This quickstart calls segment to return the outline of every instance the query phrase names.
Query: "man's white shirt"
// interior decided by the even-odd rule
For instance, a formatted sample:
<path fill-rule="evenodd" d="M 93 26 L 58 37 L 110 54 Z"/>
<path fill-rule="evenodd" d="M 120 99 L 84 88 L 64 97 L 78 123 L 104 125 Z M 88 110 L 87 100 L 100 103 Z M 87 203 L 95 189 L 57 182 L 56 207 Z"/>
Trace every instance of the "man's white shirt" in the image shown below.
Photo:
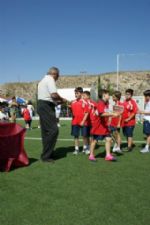
<path fill-rule="evenodd" d="M 54 102 L 51 96 L 52 93 L 57 93 L 57 89 L 56 84 L 54 78 L 50 75 L 45 75 L 45 77 L 39 82 L 38 87 L 38 100 L 44 100 L 52 102 Z"/>

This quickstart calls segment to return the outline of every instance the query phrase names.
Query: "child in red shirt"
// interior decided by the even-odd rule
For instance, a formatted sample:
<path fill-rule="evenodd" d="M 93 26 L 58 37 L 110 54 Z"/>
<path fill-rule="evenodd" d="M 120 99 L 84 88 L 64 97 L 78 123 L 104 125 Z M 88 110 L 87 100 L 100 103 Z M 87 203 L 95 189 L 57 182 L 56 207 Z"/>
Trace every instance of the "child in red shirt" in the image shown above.
<path fill-rule="evenodd" d="M 120 148 L 121 144 L 121 140 L 120 129 L 122 126 L 122 116 L 124 109 L 124 105 L 121 101 L 120 103 L 121 96 L 121 92 L 119 91 L 115 91 L 112 96 L 113 100 L 115 103 L 113 107 L 113 111 L 119 112 L 122 114 L 118 117 L 112 117 L 111 119 L 110 126 L 110 130 L 113 134 L 115 138 L 116 142 L 114 145 L 113 150 L 113 152 L 122 153 L 121 149 Z"/>
<path fill-rule="evenodd" d="M 32 118 L 31 120 L 30 112 L 27 108 L 27 105 L 25 105 L 22 111 L 22 113 L 25 123 L 26 127 L 25 125 L 26 129 L 30 129 L 31 128 L 31 124 Z"/>
<path fill-rule="evenodd" d="M 83 99 L 87 102 L 88 111 L 88 115 L 86 114 L 87 115 L 86 120 L 86 125 L 88 128 L 89 133 L 89 137 L 87 137 L 88 139 L 88 150 L 90 148 L 89 144 L 90 146 L 90 140 L 91 138 L 90 137 L 91 123 L 89 112 L 89 111 L 91 107 L 91 104 L 95 101 L 91 100 L 91 96 L 90 91 L 84 91 L 82 97 L 83 95 Z M 87 151 L 89 152 L 87 152 L 85 153 L 90 154 L 90 150 Z"/>
<path fill-rule="evenodd" d="M 79 139 L 80 133 L 83 137 L 83 152 L 87 154 L 89 154 L 88 143 L 89 145 L 88 141 L 90 134 L 90 129 L 87 122 L 88 112 L 88 105 L 86 101 L 82 98 L 83 90 L 83 88 L 79 87 L 75 89 L 75 94 L 76 100 L 75 100 L 71 103 L 72 117 L 72 128 L 71 135 L 74 136 L 75 142 L 75 151 L 72 153 L 76 155 L 79 153 Z"/>
<path fill-rule="evenodd" d="M 125 93 L 125 98 L 126 98 L 124 102 L 124 106 L 123 121 L 123 131 L 124 135 L 127 139 L 128 146 L 127 150 L 128 152 L 132 151 L 133 145 L 133 134 L 136 122 L 136 118 L 135 117 L 138 110 L 138 107 L 136 103 L 132 98 L 133 94 L 133 90 L 131 89 L 127 89 Z"/>
<path fill-rule="evenodd" d="M 109 118 L 113 116 L 117 116 L 120 114 L 113 112 L 109 112 L 109 91 L 104 89 L 99 91 L 99 97 L 100 101 L 96 104 L 91 105 L 90 115 L 92 127 L 91 129 L 91 133 L 93 137 L 90 148 L 90 153 L 89 160 L 93 161 L 97 161 L 96 160 L 94 156 L 94 151 L 97 141 L 105 139 L 105 145 L 106 155 L 105 160 L 108 161 L 112 161 L 116 160 L 112 154 L 111 153 L 111 144 L 112 140 L 108 126 Z"/>

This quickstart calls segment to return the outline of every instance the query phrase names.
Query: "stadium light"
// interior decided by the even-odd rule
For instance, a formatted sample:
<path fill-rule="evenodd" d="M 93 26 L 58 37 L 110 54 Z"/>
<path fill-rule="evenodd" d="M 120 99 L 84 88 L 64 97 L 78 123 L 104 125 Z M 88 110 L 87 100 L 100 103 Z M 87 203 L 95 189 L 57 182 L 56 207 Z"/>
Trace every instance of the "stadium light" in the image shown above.
<path fill-rule="evenodd" d="M 117 90 L 119 90 L 119 60 L 120 54 L 117 54 Z"/>

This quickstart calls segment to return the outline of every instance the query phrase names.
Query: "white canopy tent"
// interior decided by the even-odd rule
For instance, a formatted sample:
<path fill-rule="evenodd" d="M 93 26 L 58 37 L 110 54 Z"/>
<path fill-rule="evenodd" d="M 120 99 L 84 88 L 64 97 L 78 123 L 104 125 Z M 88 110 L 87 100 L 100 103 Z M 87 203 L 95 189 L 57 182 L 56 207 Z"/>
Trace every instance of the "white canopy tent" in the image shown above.
<path fill-rule="evenodd" d="M 58 89 L 58 92 L 60 95 L 61 96 L 64 98 L 65 98 L 70 101 L 74 100 L 75 99 L 75 95 L 74 92 L 75 88 L 65 88 L 63 89 Z M 90 88 L 84 88 L 84 91 L 90 91 Z"/>
<path fill-rule="evenodd" d="M 7 100 L 3 98 L 0 97 L 0 101 L 1 103 L 6 102 L 7 102 Z"/>

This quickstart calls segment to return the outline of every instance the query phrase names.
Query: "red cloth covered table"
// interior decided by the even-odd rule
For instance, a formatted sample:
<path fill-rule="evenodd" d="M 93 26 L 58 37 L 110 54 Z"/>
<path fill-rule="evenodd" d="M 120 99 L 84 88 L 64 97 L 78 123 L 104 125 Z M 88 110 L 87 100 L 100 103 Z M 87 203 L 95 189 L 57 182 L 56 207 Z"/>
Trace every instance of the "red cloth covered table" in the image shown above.
<path fill-rule="evenodd" d="M 20 125 L 13 123 L 1 123 L 0 121 L 0 170 L 7 171 L 9 171 L 10 170 L 12 166 L 17 167 L 23 166 L 27 166 L 29 163 L 29 161 L 26 153 L 24 149 L 24 143 L 25 129 L 20 126 Z"/>

